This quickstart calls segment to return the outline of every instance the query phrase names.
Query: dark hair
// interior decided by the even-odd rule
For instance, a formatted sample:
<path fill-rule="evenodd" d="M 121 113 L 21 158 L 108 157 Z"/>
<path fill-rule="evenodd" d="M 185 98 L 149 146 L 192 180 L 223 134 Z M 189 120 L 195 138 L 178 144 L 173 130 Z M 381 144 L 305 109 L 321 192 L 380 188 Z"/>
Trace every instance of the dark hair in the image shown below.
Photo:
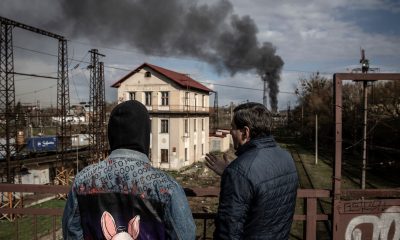
<path fill-rule="evenodd" d="M 233 121 L 238 129 L 243 129 L 246 125 L 250 130 L 250 138 L 252 139 L 260 137 L 264 137 L 270 135 L 270 131 L 271 119 L 270 113 L 267 108 L 263 105 L 259 103 L 252 102 L 248 102 L 240 105 L 236 107 L 233 111 L 234 111 Z"/>

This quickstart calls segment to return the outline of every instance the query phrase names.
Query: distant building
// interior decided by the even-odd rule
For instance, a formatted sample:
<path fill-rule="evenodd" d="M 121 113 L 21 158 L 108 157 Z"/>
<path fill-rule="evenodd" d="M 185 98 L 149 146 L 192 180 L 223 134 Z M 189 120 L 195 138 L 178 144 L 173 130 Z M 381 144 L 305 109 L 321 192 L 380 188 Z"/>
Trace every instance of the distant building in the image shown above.
<path fill-rule="evenodd" d="M 229 150 L 231 144 L 233 144 L 232 142 L 232 138 L 229 130 L 227 130 L 217 129 L 215 133 L 214 134 L 210 134 L 210 146 L 209 148 L 210 152 L 225 152 L 228 150 Z"/>
<path fill-rule="evenodd" d="M 208 151 L 209 145 L 209 94 L 211 90 L 198 82 L 194 80 L 187 75 L 146 63 L 140 66 L 113 84 L 112 87 L 118 88 L 118 103 L 129 100 L 135 100 L 139 101 L 145 105 L 149 111 L 151 119 L 151 128 L 150 159 L 153 165 L 160 168 L 177 170 L 194 162 L 201 160 Z"/>
<path fill-rule="evenodd" d="M 70 115 L 65 117 L 66 122 L 69 122 L 71 124 L 76 124 L 85 123 L 86 121 L 86 120 L 85 116 L 74 116 Z M 52 121 L 55 122 L 61 122 L 62 118 L 60 117 L 52 117 Z"/>

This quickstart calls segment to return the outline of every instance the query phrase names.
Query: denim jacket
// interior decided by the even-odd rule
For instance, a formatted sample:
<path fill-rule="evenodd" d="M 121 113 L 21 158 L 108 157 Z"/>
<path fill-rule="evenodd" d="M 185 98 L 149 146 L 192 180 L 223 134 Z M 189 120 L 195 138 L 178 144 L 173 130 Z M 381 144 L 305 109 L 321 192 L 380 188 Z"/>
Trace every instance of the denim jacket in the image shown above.
<path fill-rule="evenodd" d="M 152 167 L 146 155 L 137 151 L 125 149 L 117 149 L 112 152 L 108 158 L 96 164 L 90 165 L 77 174 L 69 195 L 64 211 L 62 222 L 63 234 L 64 239 L 110 239 L 119 235 L 129 235 L 127 239 L 195 239 L 195 224 L 184 192 L 180 185 L 166 173 Z"/>

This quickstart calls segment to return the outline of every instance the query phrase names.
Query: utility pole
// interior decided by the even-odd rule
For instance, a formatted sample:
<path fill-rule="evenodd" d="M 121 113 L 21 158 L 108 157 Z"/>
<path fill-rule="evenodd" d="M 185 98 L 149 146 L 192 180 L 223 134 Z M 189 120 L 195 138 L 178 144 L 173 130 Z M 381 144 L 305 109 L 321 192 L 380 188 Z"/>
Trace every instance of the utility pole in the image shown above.
<path fill-rule="evenodd" d="M 366 185 L 366 179 L 367 157 L 367 119 L 368 97 L 368 81 L 363 81 L 363 143 L 362 164 L 361 185 L 361 189 L 365 189 Z M 367 74 L 369 70 L 369 60 L 365 58 L 365 50 L 361 48 L 361 57 L 360 61 L 361 65 L 361 72 Z"/>
<path fill-rule="evenodd" d="M 315 165 L 319 164 L 318 163 L 318 115 L 316 112 L 315 117 Z"/>
<path fill-rule="evenodd" d="M 230 119 L 232 123 L 233 115 L 233 102 L 231 102 L 230 105 Z"/>
<path fill-rule="evenodd" d="M 215 133 L 219 127 L 219 115 L 218 98 L 218 92 L 216 91 L 214 91 L 214 114 L 213 118 L 214 132 Z"/>
<path fill-rule="evenodd" d="M 361 187 L 363 189 L 365 189 L 366 175 L 367 154 L 367 98 L 368 94 L 367 87 L 368 82 L 364 80 L 363 85 L 363 145 L 362 164 L 362 168 Z"/>
<path fill-rule="evenodd" d="M 99 53 L 97 49 L 93 49 L 89 51 L 91 54 L 91 63 L 89 67 L 90 71 L 90 103 L 91 117 L 89 123 L 89 136 L 90 162 L 97 162 L 104 158 L 103 154 L 105 142 L 104 131 L 105 109 L 104 72 L 103 74 L 104 69 L 103 64 L 99 62 L 99 57 L 105 57 L 105 55 Z"/>
<path fill-rule="evenodd" d="M 67 131 L 69 135 L 71 128 L 70 123 L 67 123 L 67 116 L 69 109 L 70 105 L 69 98 L 69 88 L 68 67 L 67 44 L 67 40 L 63 38 L 59 39 L 58 58 L 58 69 L 57 92 L 57 114 L 60 119 L 60 126 L 57 130 L 57 134 L 61 139 L 61 146 L 59 155 L 63 166 L 64 165 L 65 151 L 67 147 L 67 140 L 66 142 Z"/>
<path fill-rule="evenodd" d="M 4 123 L 0 127 L 0 132 L 6 140 L 5 143 L 0 143 L 0 153 L 6 159 L 7 165 L 7 183 L 15 183 L 15 177 L 16 169 L 11 170 L 10 162 L 11 156 L 19 150 L 16 147 L 17 130 L 15 118 L 15 94 L 14 75 L 18 73 L 14 72 L 13 50 L 12 31 L 15 27 L 53 38 L 58 40 L 58 66 L 57 89 L 57 107 L 59 116 L 61 115 L 62 122 L 58 136 L 61 136 L 62 142 L 66 135 L 65 118 L 69 105 L 68 63 L 67 50 L 67 42 L 64 37 L 59 35 L 14 21 L 6 18 L 0 17 L 0 118 L 4 119 Z M 10 192 L 6 198 L 2 200 L 2 206 L 6 205 L 13 208 L 22 206 L 23 196 L 19 193 Z M 15 214 L 7 215 L 2 215 L 0 219 L 5 218 L 12 220 L 15 218 Z M 61 145 L 61 161 L 63 161 L 64 145 Z M 17 173 L 18 179 L 18 183 L 21 183 L 21 175 Z M 46 78 L 55 78 L 46 76 Z M 37 77 L 39 75 L 31 75 Z M 1 181 L 5 180 L 1 177 Z"/>
<path fill-rule="evenodd" d="M 13 51 L 12 30 L 14 26 L 7 21 L 3 21 L 3 18 L 0 18 L 0 89 L 0 117 L 4 120 L 4 124 L 0 124 L 1 133 L 5 139 L 5 143 L 0 143 L 0 148 L 1 150 L 0 155 L 6 160 L 7 166 L 7 183 L 13 183 L 14 181 L 11 171 L 10 163 L 13 152 L 16 150 L 15 145 L 11 139 L 16 139 L 17 131 L 13 114 L 15 107 L 15 99 L 14 70 Z M 2 183 L 5 179 L 1 179 Z"/>

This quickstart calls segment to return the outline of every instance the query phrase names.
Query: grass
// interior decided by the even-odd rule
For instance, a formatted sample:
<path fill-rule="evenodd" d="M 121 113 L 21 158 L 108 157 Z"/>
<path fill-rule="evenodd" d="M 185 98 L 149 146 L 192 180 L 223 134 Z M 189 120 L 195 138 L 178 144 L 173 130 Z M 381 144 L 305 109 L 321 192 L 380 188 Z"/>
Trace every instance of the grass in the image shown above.
<path fill-rule="evenodd" d="M 57 230 L 61 228 L 61 217 L 55 216 L 56 217 L 48 216 L 24 216 L 19 218 L 13 222 L 11 222 L 4 220 L 0 221 L 0 239 L 18 239 L 23 239 L 21 240 L 30 239 L 35 239 L 35 222 L 36 220 L 37 232 L 37 238 L 42 237 L 53 233 L 53 222 L 55 219 L 55 229 Z M 65 200 L 52 200 L 33 206 L 33 208 L 64 208 Z"/>
<path fill-rule="evenodd" d="M 319 161 L 317 165 L 315 163 L 315 157 L 314 153 L 302 148 L 298 145 L 294 144 L 280 144 L 282 148 L 286 148 L 289 152 L 292 152 L 298 171 L 300 183 L 302 188 L 326 189 L 330 190 L 332 187 L 332 176 L 333 172 L 331 167 L 323 161 Z M 301 221 L 294 221 L 292 225 L 290 236 L 290 240 L 300 239 L 304 239 L 305 227 L 305 222 Z M 330 239 L 328 231 L 325 225 L 326 222 L 317 222 L 317 239 L 323 240 L 324 239 Z M 295 214 L 306 214 L 305 199 L 297 198 Z M 320 199 L 320 208 L 321 206 L 325 214 L 331 213 L 331 204 L 330 199 Z M 305 172 L 306 170 L 308 174 L 308 177 Z M 321 212 L 322 210 L 320 209 L 317 211 Z M 296 153 L 297 150 L 298 156 Z"/>

